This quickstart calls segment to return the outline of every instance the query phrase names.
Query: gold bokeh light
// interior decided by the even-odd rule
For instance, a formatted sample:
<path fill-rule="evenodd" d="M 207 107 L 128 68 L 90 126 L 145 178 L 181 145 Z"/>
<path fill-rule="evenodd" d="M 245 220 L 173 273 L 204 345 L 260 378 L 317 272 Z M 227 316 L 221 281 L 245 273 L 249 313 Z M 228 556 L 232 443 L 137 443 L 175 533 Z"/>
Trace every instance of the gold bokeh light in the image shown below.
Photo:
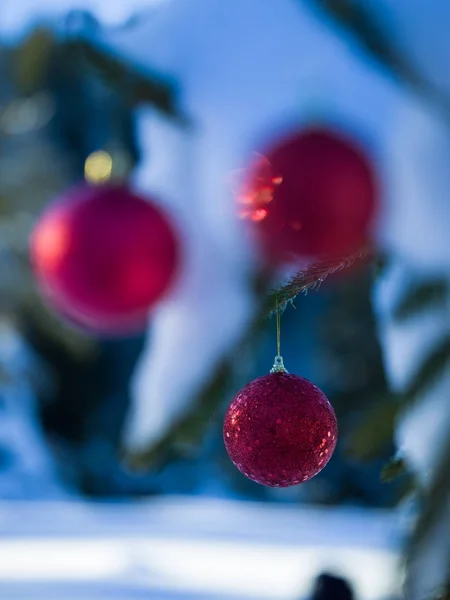
<path fill-rule="evenodd" d="M 96 184 L 103 183 L 109 180 L 112 174 L 113 160 L 111 154 L 103 150 L 92 152 L 86 159 L 84 169 L 85 178 L 88 182 Z"/>

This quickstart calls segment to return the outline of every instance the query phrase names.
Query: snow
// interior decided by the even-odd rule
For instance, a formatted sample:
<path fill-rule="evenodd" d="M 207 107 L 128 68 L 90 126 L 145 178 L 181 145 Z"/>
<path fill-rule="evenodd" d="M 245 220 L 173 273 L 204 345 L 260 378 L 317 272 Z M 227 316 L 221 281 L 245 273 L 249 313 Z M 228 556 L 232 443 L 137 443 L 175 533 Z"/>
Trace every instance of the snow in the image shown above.
<path fill-rule="evenodd" d="M 307 595 L 315 576 L 324 569 L 350 577 L 361 600 L 387 598 L 397 589 L 400 581 L 398 549 L 403 533 L 396 513 L 348 508 L 337 509 L 305 508 L 182 497 L 166 497 L 134 504 L 42 503 L 0 503 L 0 596 L 10 599 L 83 600 L 110 598 L 137 600 L 141 598 L 184 600 L 241 600 L 245 599 L 297 600 Z"/>
<path fill-rule="evenodd" d="M 449 151 L 449 123 L 435 107 L 429 105 L 420 98 L 411 98 L 398 113 L 397 118 L 386 133 L 388 140 L 386 156 L 390 165 L 388 195 L 382 229 L 384 245 L 389 253 L 414 267 L 423 276 L 443 275 L 447 276 L 450 272 L 450 255 L 448 251 L 448 223 L 450 223 L 450 204 L 448 200 L 448 191 L 450 187 L 450 175 L 447 162 Z"/>
<path fill-rule="evenodd" d="M 205 223 L 203 211 L 198 201 L 192 154 L 195 154 L 195 140 L 171 121 L 148 109 L 141 109 L 138 118 L 138 128 L 143 154 L 147 157 L 135 173 L 134 184 L 158 200 L 170 214 L 178 230 L 182 249 L 182 259 L 179 276 L 169 297 L 153 312 L 149 336 L 134 374 L 131 388 L 134 396 L 134 407 L 127 424 L 125 435 L 129 448 L 140 450 L 157 441 L 190 405 L 208 377 L 212 376 L 219 360 L 244 332 L 254 307 L 245 275 L 236 260 L 236 254 L 231 250 L 225 254 L 219 247 L 216 240 Z"/>

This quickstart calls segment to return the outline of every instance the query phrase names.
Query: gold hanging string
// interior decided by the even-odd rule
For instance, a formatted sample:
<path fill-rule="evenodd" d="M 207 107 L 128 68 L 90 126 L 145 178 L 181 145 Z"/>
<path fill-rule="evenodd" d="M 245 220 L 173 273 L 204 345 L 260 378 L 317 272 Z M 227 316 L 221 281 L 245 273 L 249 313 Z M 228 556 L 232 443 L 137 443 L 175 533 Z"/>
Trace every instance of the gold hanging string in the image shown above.
<path fill-rule="evenodd" d="M 277 343 L 277 355 L 275 358 L 274 364 L 270 372 L 271 373 L 287 373 L 283 363 L 283 359 L 281 356 L 281 313 L 278 298 L 278 294 L 277 291 L 275 295 L 276 303 L 276 308 L 275 312 L 276 316 Z"/>
<path fill-rule="evenodd" d="M 280 348 L 281 350 L 281 320 L 280 309 L 278 299 L 278 292 L 276 292 L 276 319 L 277 341 L 277 356 L 281 356 Z"/>

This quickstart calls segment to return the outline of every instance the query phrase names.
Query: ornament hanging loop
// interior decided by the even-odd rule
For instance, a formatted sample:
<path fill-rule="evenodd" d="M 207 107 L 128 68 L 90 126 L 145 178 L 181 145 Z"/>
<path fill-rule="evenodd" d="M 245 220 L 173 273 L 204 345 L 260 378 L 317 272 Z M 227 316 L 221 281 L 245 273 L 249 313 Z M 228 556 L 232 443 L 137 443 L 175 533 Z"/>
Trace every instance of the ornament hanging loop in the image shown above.
<path fill-rule="evenodd" d="M 284 365 L 282 356 L 276 356 L 274 360 L 274 362 L 273 366 L 270 371 L 270 373 L 288 373 Z"/>
<path fill-rule="evenodd" d="M 278 293 L 276 293 L 276 317 L 277 339 L 277 354 L 274 360 L 274 363 L 270 373 L 288 373 L 284 365 L 282 357 L 280 353 L 281 349 L 281 318 L 280 309 L 278 301 Z"/>

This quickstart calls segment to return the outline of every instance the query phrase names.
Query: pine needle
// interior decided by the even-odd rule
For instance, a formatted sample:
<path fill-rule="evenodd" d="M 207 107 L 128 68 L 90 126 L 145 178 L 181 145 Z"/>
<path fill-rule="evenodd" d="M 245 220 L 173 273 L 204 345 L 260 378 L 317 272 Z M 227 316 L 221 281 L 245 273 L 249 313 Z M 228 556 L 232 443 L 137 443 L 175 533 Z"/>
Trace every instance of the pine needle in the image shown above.
<path fill-rule="evenodd" d="M 449 286 L 446 280 L 430 281 L 420 285 L 417 285 L 408 290 L 407 294 L 398 304 L 394 311 L 394 317 L 399 320 L 405 320 L 413 316 L 419 312 L 428 309 L 432 306 L 439 305 L 443 305 L 446 301 L 449 290 Z"/>
<path fill-rule="evenodd" d="M 269 306 L 276 307 L 276 295 L 278 295 L 278 302 L 280 310 L 284 310 L 289 302 L 293 302 L 299 294 L 305 294 L 309 291 L 317 291 L 325 280 L 332 275 L 352 266 L 356 262 L 368 256 L 368 252 L 364 250 L 346 257 L 332 260 L 323 261 L 312 264 L 305 269 L 298 272 L 283 286 L 278 290 L 271 293 L 269 302 Z M 269 313 L 270 315 L 275 311 L 272 308 Z"/>
<path fill-rule="evenodd" d="M 443 374 L 447 368 L 450 368 L 450 336 L 446 336 L 433 350 L 426 358 L 418 370 L 414 379 L 406 392 L 402 397 L 402 405 L 406 406 L 412 403 L 422 396 Z"/>

